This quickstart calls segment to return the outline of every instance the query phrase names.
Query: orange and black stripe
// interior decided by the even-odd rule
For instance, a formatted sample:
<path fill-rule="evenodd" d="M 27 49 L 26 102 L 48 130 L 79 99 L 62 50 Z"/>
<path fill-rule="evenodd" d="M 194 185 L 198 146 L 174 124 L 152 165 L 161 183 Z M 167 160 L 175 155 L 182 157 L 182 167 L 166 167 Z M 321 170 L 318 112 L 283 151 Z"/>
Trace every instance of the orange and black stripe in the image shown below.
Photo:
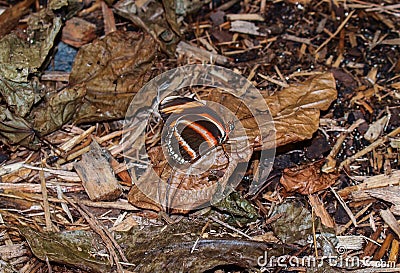
<path fill-rule="evenodd" d="M 167 136 L 166 143 L 168 151 L 173 159 L 182 164 L 188 162 L 190 162 L 202 156 L 201 152 L 209 150 L 223 143 L 227 137 L 227 131 L 222 120 L 216 112 L 201 102 L 189 97 L 175 97 L 168 97 L 161 102 L 159 106 L 159 111 L 164 121 L 168 131 Z"/>

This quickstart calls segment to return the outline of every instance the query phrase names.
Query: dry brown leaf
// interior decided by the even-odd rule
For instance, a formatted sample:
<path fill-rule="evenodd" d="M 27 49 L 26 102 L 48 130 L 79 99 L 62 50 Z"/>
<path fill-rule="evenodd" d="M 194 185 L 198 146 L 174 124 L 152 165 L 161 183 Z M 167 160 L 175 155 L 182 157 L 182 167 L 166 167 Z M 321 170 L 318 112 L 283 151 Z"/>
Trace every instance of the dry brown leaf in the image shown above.
<path fill-rule="evenodd" d="M 127 197 L 128 198 L 128 202 L 140 208 L 145 209 L 156 211 L 161 211 L 162 209 L 161 205 L 157 203 L 148 197 L 135 185 L 133 185 L 130 190 Z"/>
<path fill-rule="evenodd" d="M 179 40 L 180 30 L 176 19 L 175 8 L 175 1 L 168 0 L 158 1 L 149 1 L 145 3 L 145 8 L 141 6 L 146 2 L 127 0 L 122 0 L 114 5 L 114 9 L 117 14 L 127 19 L 132 21 L 133 24 L 141 28 L 153 37 L 153 39 L 157 41 L 161 49 L 170 56 L 174 56 L 176 45 Z"/>
<path fill-rule="evenodd" d="M 310 138 L 318 128 L 320 110 L 326 110 L 336 97 L 335 81 L 331 73 L 326 73 L 299 84 L 293 85 L 265 99 L 271 110 L 277 132 L 277 146 Z M 164 190 L 160 189 L 159 176 L 162 176 L 164 181 L 168 181 L 177 188 L 185 190 L 196 190 L 189 196 L 180 193 L 174 200 L 168 200 L 169 205 L 179 204 L 186 209 L 190 209 L 211 199 L 213 193 L 212 186 L 213 182 L 208 179 L 210 173 L 206 172 L 200 176 L 192 176 L 173 173 L 164 166 L 165 162 L 161 151 L 151 160 L 154 169 L 163 169 L 162 174 L 156 174 L 147 171 L 139 179 L 139 184 L 146 188 L 138 187 L 145 192 L 147 196 L 157 196 L 162 199 Z M 240 121 L 246 132 L 250 147 L 255 146 L 265 149 L 275 147 L 274 129 L 272 120 L 262 119 L 262 124 L 258 123 L 252 113 L 258 114 L 265 104 L 262 100 L 254 100 L 251 105 L 246 106 L 241 100 L 231 94 L 214 88 L 210 89 L 198 90 L 195 93 L 205 100 L 217 102 L 231 110 Z M 238 162 L 247 162 L 252 152 L 252 148 L 230 154 L 229 166 L 226 170 L 217 169 L 225 175 L 218 178 L 218 182 L 223 185 L 235 168 Z M 309 175 L 304 171 L 303 175 L 308 175 L 309 180 L 315 180 L 317 187 L 310 187 L 311 193 L 335 183 L 329 180 L 331 176 L 327 175 L 318 176 L 316 168 L 309 168 Z M 141 197 L 131 195 L 130 202 L 136 206 L 143 207 L 143 203 L 148 207 L 148 200 L 144 202 Z M 260 128 L 269 128 L 265 132 L 270 135 L 263 135 L 262 143 L 259 142 Z M 157 200 L 163 207 L 167 201 Z M 305 194 L 309 194 L 308 190 L 304 189 Z M 178 74 L 176 78 L 179 83 Z M 229 140 L 234 141 L 234 137 Z"/>
<path fill-rule="evenodd" d="M 141 33 L 116 31 L 81 48 L 76 57 L 70 77 L 70 86 L 54 94 L 32 111 L 31 115 L 35 130 L 43 136 L 59 128 L 72 119 L 76 123 L 105 121 L 106 120 L 123 118 L 129 105 L 137 91 L 147 82 L 150 76 L 148 72 L 152 64 L 157 47 L 154 41 L 149 35 Z"/>
<path fill-rule="evenodd" d="M 252 237 L 253 240 L 263 242 L 275 243 L 279 243 L 279 239 L 274 235 L 272 231 L 268 232 L 267 232 L 261 235 L 257 235 Z"/>
<path fill-rule="evenodd" d="M 262 148 L 267 149 L 282 146 L 286 144 L 300 141 L 311 138 L 314 133 L 318 128 L 319 124 L 320 111 L 328 109 L 332 102 L 336 99 L 337 95 L 335 80 L 332 73 L 325 73 L 316 76 L 301 83 L 293 84 L 274 94 L 269 96 L 263 96 L 269 108 L 272 117 L 276 132 L 276 141 L 272 138 L 273 134 L 263 136 Z M 264 105 L 264 101 L 253 101 L 251 105 L 246 105 L 232 95 L 225 92 L 221 92 L 216 90 L 198 93 L 202 99 L 214 101 L 220 103 L 232 111 L 240 121 L 246 130 L 246 134 L 249 138 L 250 143 L 254 143 L 256 137 L 260 135 L 259 128 L 272 128 L 271 121 L 265 120 L 261 123 L 257 123 L 251 112 L 247 107 L 251 107 L 254 113 Z M 270 129 L 265 131 L 269 133 Z"/>
<path fill-rule="evenodd" d="M 319 123 L 319 115 L 321 110 L 327 110 L 331 103 L 336 99 L 337 95 L 335 80 L 332 73 L 326 73 L 317 76 L 304 82 L 293 85 L 265 98 L 273 117 L 276 131 L 276 146 L 278 147 L 286 144 L 311 138 L 314 132 L 318 129 Z"/>
<path fill-rule="evenodd" d="M 81 48 L 76 57 L 70 77 L 70 85 L 84 83 L 86 91 L 86 95 L 84 101 L 79 110 L 78 114 L 74 117 L 76 122 L 97 122 L 100 118 L 103 120 L 112 119 L 116 119 L 124 117 L 127 109 L 133 97 L 149 79 L 150 75 L 147 73 L 153 63 L 157 47 L 153 39 L 147 34 L 132 32 L 123 32 L 117 31 L 109 34 L 103 39 L 99 39 L 88 45 Z M 98 109 L 101 109 L 100 114 Z"/>
<path fill-rule="evenodd" d="M 233 156 L 229 161 L 222 149 L 216 149 L 216 160 L 212 162 L 212 166 L 205 171 L 198 174 L 184 173 L 180 171 L 173 170 L 164 157 L 160 147 L 155 147 L 148 150 L 149 158 L 153 164 L 152 168 L 148 168 L 140 177 L 137 183 L 131 189 L 128 195 L 128 201 L 137 207 L 159 211 L 166 207 L 173 208 L 172 213 L 187 213 L 192 209 L 205 203 L 214 201 L 215 196 L 222 189 L 228 188 L 227 184 L 230 177 L 235 170 L 239 160 Z M 210 157 L 202 157 L 197 162 L 192 165 L 192 170 L 196 170 L 196 166 L 202 169 L 202 164 L 209 165 Z M 250 160 L 251 152 L 249 149 L 246 160 Z"/>
<path fill-rule="evenodd" d="M 308 165 L 301 166 L 289 169 L 285 169 L 281 178 L 280 182 L 285 188 L 289 192 L 295 192 L 306 195 L 309 195 L 325 189 L 334 184 L 338 175 L 335 173 L 326 174 L 321 171 L 321 168 L 325 161 L 321 160 Z"/>

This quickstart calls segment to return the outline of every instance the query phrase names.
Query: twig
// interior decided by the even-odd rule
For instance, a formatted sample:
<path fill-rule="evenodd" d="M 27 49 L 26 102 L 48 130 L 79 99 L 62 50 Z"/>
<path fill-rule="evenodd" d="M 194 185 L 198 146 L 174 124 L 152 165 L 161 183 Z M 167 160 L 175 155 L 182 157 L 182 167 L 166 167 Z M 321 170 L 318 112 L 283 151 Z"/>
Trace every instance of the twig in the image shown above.
<path fill-rule="evenodd" d="M 0 183 L 0 191 L 16 191 L 32 193 L 38 193 L 42 192 L 42 190 L 41 185 L 37 184 L 29 183 Z M 60 185 L 63 192 L 80 192 L 84 189 L 82 185 L 81 184 L 73 183 L 62 183 L 64 184 Z M 52 182 L 48 182 L 46 186 L 52 189 L 56 190 L 56 186 L 60 184 L 55 184 Z"/>
<path fill-rule="evenodd" d="M 278 85 L 285 88 L 289 86 L 287 83 L 282 82 L 278 80 L 276 80 L 268 76 L 264 75 L 260 73 L 258 73 L 258 77 L 259 76 L 264 79 L 268 81 Z"/>
<path fill-rule="evenodd" d="M 70 150 L 79 143 L 81 142 L 87 137 L 91 134 L 93 133 L 96 128 L 96 126 L 92 126 L 87 130 L 83 132 L 83 133 L 72 138 L 63 144 L 61 145 L 60 149 L 65 152 L 67 152 Z"/>
<path fill-rule="evenodd" d="M 339 168 L 340 169 L 356 160 L 358 158 L 364 155 L 373 150 L 379 146 L 383 144 L 391 137 L 393 137 L 400 133 L 400 127 L 391 132 L 387 135 L 383 137 L 380 138 L 362 150 L 358 152 L 352 156 L 343 161 L 340 165 Z"/>
<path fill-rule="evenodd" d="M 308 45 L 311 45 L 311 40 L 307 38 L 303 38 L 288 34 L 284 34 L 283 36 L 282 34 L 282 39 L 283 39 L 296 42 Z"/>
<path fill-rule="evenodd" d="M 108 251 L 112 259 L 111 264 L 115 263 L 117 268 L 117 273 L 124 273 L 123 268 L 122 268 L 117 254 L 114 249 L 114 247 L 117 249 L 120 255 L 124 262 L 129 262 L 125 256 L 121 248 L 107 229 L 101 222 L 97 220 L 94 216 L 84 205 L 79 203 L 76 199 L 74 203 L 65 196 L 64 195 L 64 199 L 68 201 L 84 218 L 88 223 L 91 228 L 99 235 L 105 244 Z"/>
<path fill-rule="evenodd" d="M 354 13 L 356 11 L 354 10 L 349 13 L 349 14 L 339 26 L 335 32 L 334 32 L 332 36 L 331 36 L 323 43 L 316 49 L 315 53 L 317 53 L 330 42 L 330 40 L 334 38 L 335 36 L 339 34 L 342 29 L 349 20 Z"/>
<path fill-rule="evenodd" d="M 356 219 L 360 217 L 362 215 L 369 209 L 372 204 L 371 202 L 370 204 L 369 204 L 364 208 L 358 212 L 355 216 Z M 339 235 L 346 231 L 351 225 L 352 223 L 352 221 L 347 222 L 338 232 L 337 235 Z"/>
<path fill-rule="evenodd" d="M 312 206 L 312 226 L 313 238 L 313 242 L 315 254 L 315 256 L 318 260 L 318 253 L 317 240 L 316 236 L 315 221 L 314 209 Z"/>
<path fill-rule="evenodd" d="M 51 265 L 47 256 L 46 255 L 46 259 L 45 259 L 47 267 L 48 267 L 48 273 L 52 273 L 53 272 L 52 269 Z"/>
<path fill-rule="evenodd" d="M 71 223 L 75 222 L 74 221 L 71 213 L 66 203 L 62 202 L 61 201 L 61 206 L 63 210 L 67 215 Z M 57 198 L 62 201 L 63 201 L 62 197 L 63 195 L 61 187 L 58 183 L 56 186 L 57 194 Z"/>
<path fill-rule="evenodd" d="M 357 221 L 355 217 L 349 208 L 341 197 L 341 196 L 337 194 L 335 190 L 331 187 L 330 188 L 331 190 L 335 196 L 346 212 L 350 218 L 355 227 L 357 227 Z"/>
<path fill-rule="evenodd" d="M 335 159 L 344 141 L 348 135 L 348 134 L 354 130 L 360 125 L 366 121 L 362 119 L 359 119 L 351 125 L 348 129 L 340 135 L 331 151 L 327 157 L 326 159 L 327 161 L 322 168 L 322 172 L 328 173 L 334 171 L 336 168 L 336 159 Z"/>
<path fill-rule="evenodd" d="M 46 186 L 46 183 L 43 170 L 39 170 L 39 175 L 41 183 L 41 188 L 43 200 L 43 206 L 45 217 L 46 229 L 47 231 L 51 231 L 52 229 L 52 224 L 50 216 L 50 211 L 48 198 Z"/>
<path fill-rule="evenodd" d="M 41 171 L 50 173 L 55 175 L 60 176 L 64 178 L 69 178 L 68 181 L 81 182 L 81 181 L 78 175 L 74 172 L 46 168 L 32 166 L 27 164 L 23 164 L 22 167 L 29 169 Z"/>
<path fill-rule="evenodd" d="M 224 222 L 220 220 L 215 217 L 212 216 L 208 218 L 210 218 L 210 219 L 219 224 L 230 229 L 239 234 L 251 240 L 253 240 L 254 239 L 245 233 L 239 230 Z"/>

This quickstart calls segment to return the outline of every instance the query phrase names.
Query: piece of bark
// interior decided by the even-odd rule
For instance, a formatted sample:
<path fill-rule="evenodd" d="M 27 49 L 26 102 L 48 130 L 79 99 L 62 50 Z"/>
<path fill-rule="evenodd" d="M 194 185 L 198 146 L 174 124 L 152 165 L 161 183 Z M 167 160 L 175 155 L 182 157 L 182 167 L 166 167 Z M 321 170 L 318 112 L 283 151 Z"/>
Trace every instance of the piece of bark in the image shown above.
<path fill-rule="evenodd" d="M 229 19 L 228 20 L 234 21 L 236 20 L 251 21 L 265 21 L 264 17 L 258 14 L 229 14 L 225 16 Z"/>
<path fill-rule="evenodd" d="M 394 205 L 391 209 L 391 210 L 394 214 L 399 215 L 400 207 L 400 187 L 398 186 L 394 186 L 390 187 L 387 187 L 368 190 L 366 190 L 356 191 L 351 194 L 353 200 L 356 201 L 362 201 L 370 199 L 371 197 L 381 199 Z"/>
<path fill-rule="evenodd" d="M 335 224 L 332 218 L 329 214 L 324 206 L 324 205 L 320 198 L 315 194 L 314 194 L 307 196 L 309 197 L 309 201 L 314 210 L 316 215 L 321 218 L 321 223 L 328 227 L 333 228 L 335 227 Z"/>
<path fill-rule="evenodd" d="M 9 8 L 3 12 L 0 16 L 0 38 L 12 31 L 16 26 L 18 22 L 23 15 L 28 12 L 29 7 L 36 1 L 33 0 L 25 0 Z"/>
<path fill-rule="evenodd" d="M 231 27 L 229 30 L 229 31 L 234 32 L 253 35 L 258 36 L 267 36 L 267 33 L 263 33 L 258 30 L 261 29 L 252 22 L 245 21 L 241 20 L 237 20 L 232 22 L 231 23 Z"/>
<path fill-rule="evenodd" d="M 393 241 L 394 237 L 392 233 L 389 233 L 386 237 L 383 243 L 378 251 L 379 252 L 376 252 L 373 258 L 375 260 L 379 260 L 383 258 L 383 257 L 387 252 L 390 246 L 392 241 Z"/>
<path fill-rule="evenodd" d="M 338 246 L 342 246 L 345 249 L 349 251 L 350 250 L 361 250 L 365 241 L 364 237 L 362 236 L 349 235 L 345 236 L 337 236 L 338 242 Z"/>
<path fill-rule="evenodd" d="M 122 190 L 118 183 L 106 158 L 105 153 L 101 149 L 99 144 L 94 140 L 90 146 L 90 151 L 82 156 L 82 160 L 73 165 L 82 181 L 87 194 L 92 201 L 105 201 L 116 200 L 122 192 Z"/>
<path fill-rule="evenodd" d="M 104 32 L 107 34 L 111 32 L 113 32 L 117 30 L 114 16 L 112 9 L 108 7 L 108 5 L 103 1 L 102 0 L 101 4 L 104 21 Z"/>
<path fill-rule="evenodd" d="M 353 192 L 361 190 L 369 190 L 384 187 L 391 186 L 395 186 L 400 184 L 400 170 L 395 170 L 397 171 L 393 171 L 391 175 L 382 174 L 366 178 L 363 182 L 357 185 L 347 187 L 339 191 L 338 194 L 345 199 Z"/>
<path fill-rule="evenodd" d="M 26 248 L 24 244 L 14 244 L 12 245 L 4 245 L 0 246 L 0 259 L 5 260 L 7 260 L 6 261 L 11 259 L 20 257 L 28 254 L 29 252 Z"/>
<path fill-rule="evenodd" d="M 390 253 L 388 261 L 392 261 L 397 262 L 399 249 L 399 241 L 397 239 L 393 239 L 392 241 Z"/>
<path fill-rule="evenodd" d="M 96 38 L 96 25 L 93 24 L 82 19 L 77 17 L 74 17 L 67 21 L 63 29 L 62 34 L 62 41 L 65 43 L 78 48 L 90 42 Z"/>
<path fill-rule="evenodd" d="M 392 213 L 389 209 L 385 209 L 387 210 L 381 210 L 380 214 L 385 223 L 396 233 L 399 238 L 400 236 L 400 226 L 396 219 Z"/>

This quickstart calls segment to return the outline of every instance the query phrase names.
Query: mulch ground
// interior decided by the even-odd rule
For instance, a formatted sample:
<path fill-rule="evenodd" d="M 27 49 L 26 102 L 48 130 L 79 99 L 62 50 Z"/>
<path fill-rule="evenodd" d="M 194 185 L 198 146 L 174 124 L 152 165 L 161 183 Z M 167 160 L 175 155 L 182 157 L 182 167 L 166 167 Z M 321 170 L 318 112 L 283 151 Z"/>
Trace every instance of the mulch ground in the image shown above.
<path fill-rule="evenodd" d="M 319 126 L 309 139 L 287 143 L 277 148 L 273 168 L 256 195 L 247 196 L 254 172 L 249 170 L 236 190 L 255 210 L 257 215 L 249 223 L 227 222 L 231 212 L 212 208 L 213 217 L 202 211 L 192 211 L 177 215 L 158 211 L 156 206 L 132 204 L 128 202 L 128 193 L 132 185 L 127 173 L 120 147 L 122 119 L 76 123 L 71 119 L 63 127 L 40 138 L 39 149 L 5 142 L 1 145 L 0 222 L 0 269 L 23 272 L 86 272 L 81 269 L 40 259 L 33 252 L 18 227 L 27 226 L 39 231 L 92 230 L 99 222 L 108 230 L 123 230 L 142 225 L 166 225 L 189 217 L 206 219 L 223 227 L 225 231 L 241 238 L 245 235 L 266 242 L 282 242 L 282 238 L 274 223 L 283 216 L 278 213 L 273 214 L 274 208 L 287 201 L 295 201 L 310 212 L 313 220 L 318 219 L 337 236 L 349 236 L 351 243 L 345 244 L 349 256 L 371 256 L 374 260 L 398 263 L 400 232 L 400 176 L 399 163 L 400 131 L 400 5 L 394 0 L 378 1 L 342 0 L 328 1 L 300 1 L 233 0 L 229 1 L 215 1 L 200 5 L 194 12 L 187 8 L 186 14 L 177 16 L 179 23 L 169 24 L 170 30 L 177 26 L 182 30 L 182 35 L 170 44 L 161 39 L 156 43 L 157 51 L 150 68 L 139 82 L 138 87 L 162 72 L 187 64 L 213 63 L 226 67 L 248 79 L 265 96 L 276 94 L 289 87 L 326 73 L 333 73 L 338 94 L 327 110 L 318 111 Z M 71 16 L 60 10 L 57 16 L 63 17 L 62 32 L 55 40 L 56 48 L 48 53 L 46 64 L 36 70 L 37 82 L 56 92 L 67 85 L 76 53 L 84 46 L 114 31 L 144 33 L 149 30 L 134 24 L 121 14 L 121 2 L 85 1 L 78 5 Z M 76 166 L 90 149 L 93 140 L 97 141 L 103 149 L 108 150 L 113 159 L 110 173 L 120 191 L 112 202 L 96 201 L 82 185 L 82 177 Z M 29 16 L 49 3 L 36 2 L 0 1 L 0 11 L 21 4 L 21 14 L 8 14 L 9 18 L 16 18 L 7 33 L 0 33 L 3 38 L 10 32 L 22 34 Z M 313 223 L 314 242 L 306 244 L 297 239 L 291 243 L 303 255 L 321 255 L 322 248 L 316 244 L 315 227 Z M 209 272 L 245 272 L 246 268 L 233 267 L 229 265 L 217 266 Z M 273 272 L 306 272 L 308 267 L 288 268 L 274 266 Z M 293 221 L 294 231 L 305 223 Z M 2 106 L 9 107 L 2 91 Z M 250 160 L 252 165 L 258 158 L 254 156 Z M 322 184 L 315 189 L 314 180 Z M 4 16 L 0 21 L 4 25 Z"/>

